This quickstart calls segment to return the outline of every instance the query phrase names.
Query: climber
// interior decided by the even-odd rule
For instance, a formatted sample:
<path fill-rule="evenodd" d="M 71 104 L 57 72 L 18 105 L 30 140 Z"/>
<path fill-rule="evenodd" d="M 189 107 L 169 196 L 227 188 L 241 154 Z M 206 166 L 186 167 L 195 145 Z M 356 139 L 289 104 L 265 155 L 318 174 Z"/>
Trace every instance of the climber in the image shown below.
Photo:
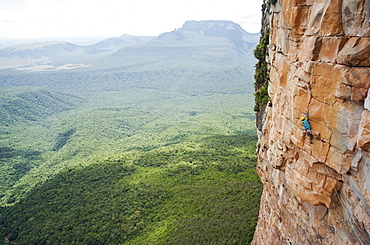
<path fill-rule="evenodd" d="M 301 117 L 300 119 L 303 126 L 305 130 L 304 134 L 308 136 L 311 144 L 313 143 L 312 141 L 314 137 L 318 139 L 320 138 L 320 134 L 321 133 L 312 131 L 312 129 L 309 120 L 308 116 L 308 112 L 307 112 L 305 117 Z"/>
<path fill-rule="evenodd" d="M 303 126 L 305 130 L 305 134 L 311 137 L 313 136 L 312 131 L 311 125 L 310 125 L 308 117 L 308 112 L 307 112 L 305 117 L 301 117 L 300 119 Z"/>
<path fill-rule="evenodd" d="M 307 112 L 305 117 L 301 117 L 301 122 L 304 128 L 304 134 L 310 137 L 310 142 L 312 145 L 312 139 L 313 137 L 311 125 L 310 126 L 310 121 L 308 119 L 308 112 Z"/>

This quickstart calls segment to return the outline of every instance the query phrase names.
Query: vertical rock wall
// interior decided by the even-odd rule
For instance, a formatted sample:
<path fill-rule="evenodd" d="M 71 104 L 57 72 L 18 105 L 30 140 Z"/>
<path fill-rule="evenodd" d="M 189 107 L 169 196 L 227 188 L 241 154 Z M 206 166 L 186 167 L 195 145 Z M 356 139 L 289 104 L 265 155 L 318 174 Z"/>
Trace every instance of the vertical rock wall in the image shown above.
<path fill-rule="evenodd" d="M 288 0 L 264 1 L 271 6 L 266 16 L 270 25 L 269 54 L 270 77 L 269 92 L 271 103 L 266 108 L 264 117 L 259 119 L 262 125 L 259 129 L 258 157 L 259 161 L 257 169 L 264 185 L 261 201 L 259 219 L 254 238 L 253 244 L 370 244 L 370 54 L 370 0 Z M 319 134 L 311 138 L 305 135 L 299 119 L 308 111 L 312 129 Z"/>

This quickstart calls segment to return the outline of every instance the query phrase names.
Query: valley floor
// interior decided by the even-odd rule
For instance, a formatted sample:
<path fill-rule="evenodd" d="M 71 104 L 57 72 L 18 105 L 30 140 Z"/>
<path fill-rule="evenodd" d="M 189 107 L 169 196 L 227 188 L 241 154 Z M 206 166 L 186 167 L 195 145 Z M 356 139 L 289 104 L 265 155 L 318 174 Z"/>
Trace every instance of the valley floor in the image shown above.
<path fill-rule="evenodd" d="M 258 214 L 261 185 L 256 172 L 254 113 L 248 110 L 251 99 L 246 94 L 211 94 L 199 96 L 172 95 L 165 93 L 159 94 L 149 90 L 141 90 L 140 99 L 133 93 L 129 99 L 116 92 L 103 94 L 72 109 L 44 118 L 1 126 L 1 143 L 3 147 L 0 157 L 2 172 L 2 207 L 0 211 L 0 231 L 2 236 L 19 244 L 246 244 L 252 240 Z"/>

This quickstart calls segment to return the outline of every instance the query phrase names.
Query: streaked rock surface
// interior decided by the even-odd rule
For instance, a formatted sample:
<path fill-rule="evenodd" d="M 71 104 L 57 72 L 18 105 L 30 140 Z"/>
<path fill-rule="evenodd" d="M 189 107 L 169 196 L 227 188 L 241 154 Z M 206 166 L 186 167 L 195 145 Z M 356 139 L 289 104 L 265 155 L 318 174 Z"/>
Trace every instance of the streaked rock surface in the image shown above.
<path fill-rule="evenodd" d="M 269 53 L 270 75 L 269 93 L 272 106 L 267 106 L 262 130 L 258 131 L 259 137 L 257 152 L 259 161 L 257 169 L 264 185 L 260 208 L 259 220 L 256 230 L 253 244 L 370 244 L 370 164 L 370 0 L 278 0 L 265 15 L 270 24 L 270 40 Z M 312 129 L 319 134 L 311 139 L 304 134 L 299 118 L 308 112 Z"/>

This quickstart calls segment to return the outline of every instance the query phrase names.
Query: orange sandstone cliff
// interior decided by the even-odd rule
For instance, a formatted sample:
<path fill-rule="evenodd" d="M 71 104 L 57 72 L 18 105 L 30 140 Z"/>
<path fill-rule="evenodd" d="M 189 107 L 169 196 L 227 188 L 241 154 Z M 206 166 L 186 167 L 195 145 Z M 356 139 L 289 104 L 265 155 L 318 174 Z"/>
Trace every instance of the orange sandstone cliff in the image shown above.
<path fill-rule="evenodd" d="M 263 10 L 264 16 L 262 34 L 269 39 L 265 57 L 269 73 L 268 90 L 269 102 L 258 107 L 257 121 L 259 141 L 257 146 L 258 164 L 257 169 L 264 186 L 260 207 L 259 219 L 252 244 L 295 244 L 370 244 L 370 52 L 370 0 L 265 0 Z M 307 111 L 313 131 L 319 134 L 311 139 L 304 134 L 300 119 Z M 256 95 L 260 92 L 262 85 L 258 85 Z"/>

